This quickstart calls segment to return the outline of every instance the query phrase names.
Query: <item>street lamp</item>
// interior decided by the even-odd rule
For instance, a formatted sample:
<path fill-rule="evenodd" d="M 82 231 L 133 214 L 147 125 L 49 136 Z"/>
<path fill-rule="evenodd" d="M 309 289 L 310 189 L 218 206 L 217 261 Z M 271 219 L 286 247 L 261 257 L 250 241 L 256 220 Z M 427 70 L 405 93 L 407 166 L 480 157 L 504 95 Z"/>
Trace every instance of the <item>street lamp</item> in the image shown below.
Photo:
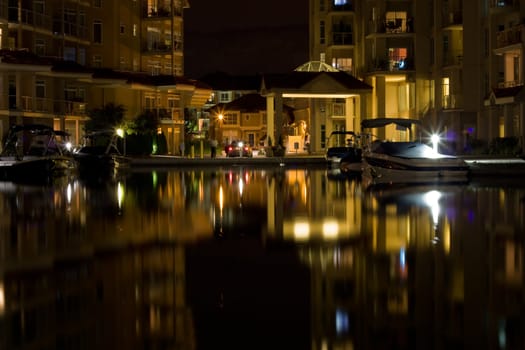
<path fill-rule="evenodd" d="M 118 128 L 116 131 L 116 134 L 123 139 L 123 155 L 126 156 L 126 142 L 125 133 L 123 129 L 122 128 Z"/>
<path fill-rule="evenodd" d="M 219 136 L 218 140 L 222 145 L 222 124 L 224 117 L 225 116 L 221 113 L 220 112 L 217 116 L 219 132 Z"/>

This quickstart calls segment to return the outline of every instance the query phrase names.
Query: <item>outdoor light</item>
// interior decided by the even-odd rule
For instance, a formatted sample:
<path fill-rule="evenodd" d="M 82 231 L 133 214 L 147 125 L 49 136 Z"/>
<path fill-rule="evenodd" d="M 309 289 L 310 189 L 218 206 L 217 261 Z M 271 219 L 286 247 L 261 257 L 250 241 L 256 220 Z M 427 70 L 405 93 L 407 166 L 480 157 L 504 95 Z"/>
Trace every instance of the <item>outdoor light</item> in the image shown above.
<path fill-rule="evenodd" d="M 65 148 L 69 151 L 71 151 L 72 147 L 72 146 L 71 142 L 66 142 L 65 144 Z"/>
<path fill-rule="evenodd" d="M 431 139 L 433 150 L 436 152 L 438 152 L 438 146 L 440 139 L 439 135 L 437 134 L 432 134 Z"/>
<path fill-rule="evenodd" d="M 438 224 L 439 215 L 440 211 L 440 206 L 439 201 L 442 197 L 442 193 L 438 191 L 434 190 L 433 190 L 424 194 L 424 195 L 423 199 L 426 205 L 431 209 L 433 222 L 435 226 L 436 225 Z"/>
<path fill-rule="evenodd" d="M 300 240 L 305 240 L 309 238 L 310 232 L 310 226 L 308 222 L 304 222 L 300 221 L 302 222 L 295 222 L 294 225 L 293 230 L 295 239 Z"/>
<path fill-rule="evenodd" d="M 332 219 L 333 220 L 327 220 L 323 222 L 322 229 L 323 237 L 324 237 L 328 239 L 332 239 L 337 238 L 337 237 L 339 233 L 339 226 L 337 221 Z"/>
<path fill-rule="evenodd" d="M 123 137 L 124 135 L 124 130 L 122 128 L 118 128 L 116 131 L 116 132 L 119 137 Z"/>

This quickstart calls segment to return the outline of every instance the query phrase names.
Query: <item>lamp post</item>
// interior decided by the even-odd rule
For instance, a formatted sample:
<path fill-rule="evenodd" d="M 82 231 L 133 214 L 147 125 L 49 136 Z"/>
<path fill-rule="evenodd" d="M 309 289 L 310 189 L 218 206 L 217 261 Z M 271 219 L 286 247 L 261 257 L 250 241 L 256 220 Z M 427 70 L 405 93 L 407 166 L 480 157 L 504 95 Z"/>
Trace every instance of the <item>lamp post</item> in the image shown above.
<path fill-rule="evenodd" d="M 223 140 L 222 135 L 222 124 L 224 117 L 225 116 L 221 113 L 219 113 L 217 117 L 218 123 L 218 131 L 219 129 L 218 136 L 219 134 L 218 140 L 220 143 L 221 145 Z"/>
<path fill-rule="evenodd" d="M 123 139 L 123 155 L 126 156 L 126 142 L 125 133 L 123 129 L 122 128 L 118 128 L 116 131 L 117 135 Z"/>

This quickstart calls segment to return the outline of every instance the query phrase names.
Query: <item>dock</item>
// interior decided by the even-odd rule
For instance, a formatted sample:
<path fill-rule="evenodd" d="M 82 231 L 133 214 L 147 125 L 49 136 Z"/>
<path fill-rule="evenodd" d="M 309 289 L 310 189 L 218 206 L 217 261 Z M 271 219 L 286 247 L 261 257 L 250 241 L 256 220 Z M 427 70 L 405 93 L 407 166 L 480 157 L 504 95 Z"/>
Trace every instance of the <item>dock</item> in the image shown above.
<path fill-rule="evenodd" d="M 326 160 L 323 155 L 287 155 L 283 157 L 228 157 L 220 156 L 216 158 L 205 157 L 201 158 L 198 157 L 192 158 L 177 156 L 171 156 L 153 155 L 155 156 L 131 157 L 131 168 L 155 168 L 160 169 L 174 167 L 227 167 L 244 166 L 249 167 L 286 166 L 293 167 L 316 166 L 332 166 Z M 469 167 L 471 177 L 487 177 L 494 176 L 517 177 L 525 176 L 525 159 L 516 157 L 470 156 L 460 157 L 465 160 Z"/>

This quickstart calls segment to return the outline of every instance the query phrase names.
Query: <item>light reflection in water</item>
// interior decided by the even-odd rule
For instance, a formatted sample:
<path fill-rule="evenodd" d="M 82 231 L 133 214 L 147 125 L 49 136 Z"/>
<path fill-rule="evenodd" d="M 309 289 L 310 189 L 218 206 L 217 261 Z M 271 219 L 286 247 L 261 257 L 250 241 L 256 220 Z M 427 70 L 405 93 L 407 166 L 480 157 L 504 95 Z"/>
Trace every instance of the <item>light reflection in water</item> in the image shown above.
<path fill-rule="evenodd" d="M 53 348 L 65 338 L 85 341 L 92 348 L 114 348 L 115 336 L 120 343 L 158 345 L 168 338 L 184 347 L 220 348 L 220 333 L 235 336 L 245 332 L 265 345 L 265 339 L 282 339 L 283 333 L 312 349 L 369 345 L 373 347 L 411 347 L 413 332 L 419 332 L 423 347 L 430 348 L 438 335 L 448 344 L 503 344 L 507 349 L 525 340 L 521 330 L 525 316 L 515 312 L 525 306 L 518 296 L 524 292 L 525 191 L 523 187 L 459 186 L 391 186 L 364 188 L 359 180 L 328 173 L 323 169 L 278 169 L 250 170 L 245 168 L 141 173 L 88 185 L 73 178 L 49 187 L 3 184 L 0 189 L 0 325 L 8 324 L 14 334 L 0 336 L 0 344 L 13 348 L 51 341 L 46 348 Z M 52 316 L 58 322 L 51 327 L 44 321 Z M 95 345 L 92 334 L 102 334 Z M 63 327 L 72 322 L 78 327 Z"/>

